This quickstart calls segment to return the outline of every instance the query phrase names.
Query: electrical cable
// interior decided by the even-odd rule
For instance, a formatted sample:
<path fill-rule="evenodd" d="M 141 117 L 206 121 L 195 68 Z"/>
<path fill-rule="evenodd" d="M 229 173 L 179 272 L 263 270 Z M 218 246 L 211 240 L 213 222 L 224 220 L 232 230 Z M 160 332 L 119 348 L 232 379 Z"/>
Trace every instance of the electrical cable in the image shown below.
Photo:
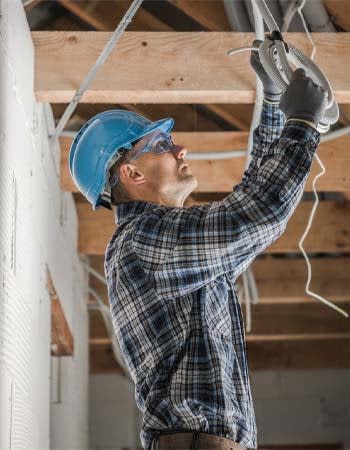
<path fill-rule="evenodd" d="M 264 93 L 263 90 L 263 84 L 257 75 L 256 77 L 256 91 L 255 100 L 249 135 L 248 142 L 248 152 L 245 164 L 245 170 L 247 170 L 251 160 L 251 153 L 253 148 L 254 138 L 254 130 L 259 124 L 263 106 Z M 247 332 L 251 332 L 251 305 L 258 303 L 258 294 L 256 285 L 250 265 L 243 275 L 243 283 L 245 295 L 246 311 L 246 328 Z M 252 13 L 254 21 L 255 39 L 260 40 L 264 40 L 265 35 L 263 18 L 253 0 L 251 4 Z"/>
<path fill-rule="evenodd" d="M 111 321 L 110 314 L 110 310 L 99 295 L 98 295 L 96 291 L 89 287 L 88 292 L 96 299 L 96 305 L 90 305 L 88 309 L 98 309 L 102 316 L 106 329 L 108 336 L 111 341 L 114 357 L 117 362 L 124 370 L 124 376 L 131 381 L 132 381 L 130 374 L 122 356 L 122 355 L 116 335 L 115 336 L 113 325 Z"/>
<path fill-rule="evenodd" d="M 349 314 L 341 308 L 331 302 L 318 294 L 310 290 L 309 287 L 311 281 L 312 275 L 312 270 L 310 262 L 308 256 L 303 247 L 303 243 L 312 225 L 313 220 L 319 203 L 319 200 L 316 188 L 316 182 L 320 177 L 326 173 L 325 167 L 317 153 L 315 153 L 315 157 L 318 163 L 321 168 L 321 172 L 318 173 L 314 178 L 312 184 L 313 192 L 315 197 L 315 201 L 310 214 L 306 228 L 299 242 L 299 247 L 305 259 L 307 266 L 308 271 L 306 287 L 305 289 L 306 293 L 322 302 L 335 310 L 346 317 L 349 317 Z M 313 52 L 313 56 L 316 52 L 316 47 L 312 39 L 302 12 L 301 10 L 305 3 L 305 0 L 303 0 L 298 10 L 301 19 L 307 35 L 312 43 L 314 47 Z"/>
<path fill-rule="evenodd" d="M 246 309 L 246 331 L 249 332 L 251 331 L 251 300 L 249 286 L 249 282 L 247 273 L 247 269 L 246 271 L 242 273 L 243 283 L 244 294 L 244 298 Z"/>
<path fill-rule="evenodd" d="M 288 5 L 288 6 L 283 18 L 283 24 L 280 31 L 284 32 L 288 31 L 289 28 L 292 21 L 294 17 L 297 12 L 298 5 L 300 1 L 301 0 L 292 0 Z"/>
<path fill-rule="evenodd" d="M 282 77 L 281 73 L 289 82 L 293 73 L 288 63 L 288 57 L 297 66 L 303 67 L 306 72 L 307 76 L 316 78 L 316 82 L 324 87 L 328 93 L 328 104 L 324 118 L 317 128 L 321 134 L 329 130 L 331 124 L 335 123 L 339 117 L 339 110 L 338 105 L 334 99 L 332 87 L 326 77 L 313 61 L 296 48 L 286 45 L 276 23 L 267 6 L 264 0 L 251 0 L 255 2 L 272 35 L 276 30 L 279 34 L 275 38 L 270 41 L 271 36 L 264 40 L 258 49 L 251 47 L 244 47 L 237 49 L 230 50 L 227 54 L 232 55 L 247 50 L 259 51 L 260 60 L 265 70 L 280 89 L 284 92 L 288 84 Z M 330 307 L 346 317 L 349 317 L 348 313 L 328 300 L 309 289 L 312 273 L 311 265 L 307 255 L 302 245 L 311 227 L 312 223 L 319 201 L 315 185 L 316 181 L 326 172 L 325 168 L 317 153 L 315 153 L 315 157 L 321 168 L 321 172 L 315 176 L 312 184 L 315 201 L 308 222 L 307 226 L 299 242 L 299 247 L 306 261 L 308 272 L 308 276 L 305 291 L 306 293 Z M 313 47 L 311 58 L 313 58 L 316 52 L 316 46 L 310 34 L 302 12 L 306 0 L 302 0 L 297 9 L 306 33 Z"/>
<path fill-rule="evenodd" d="M 292 77 L 293 73 L 288 61 L 289 59 L 296 67 L 302 67 L 310 78 L 315 82 L 323 87 L 328 92 L 328 104 L 323 118 L 317 126 L 318 131 L 321 133 L 327 132 L 332 124 L 336 123 L 339 117 L 339 108 L 337 102 L 335 101 L 332 88 L 326 76 L 318 66 L 311 59 L 298 49 L 284 42 L 282 35 L 264 0 L 254 0 L 271 33 L 262 43 L 258 49 L 260 61 L 268 75 L 284 93 Z M 250 48 L 251 47 L 245 47 L 231 50 L 227 54 L 232 55 Z M 298 9 L 299 13 L 305 0 L 304 0 Z M 313 42 L 309 32 L 307 32 L 308 37 Z"/>
<path fill-rule="evenodd" d="M 144 0 L 134 0 L 130 6 L 114 32 L 102 51 L 94 65 L 88 73 L 71 101 L 64 112 L 54 132 L 50 137 L 51 141 L 55 141 L 62 131 L 75 110 L 81 98 L 95 77 L 98 71 L 105 61 L 115 46 L 117 42 L 123 33 L 141 5 Z"/>

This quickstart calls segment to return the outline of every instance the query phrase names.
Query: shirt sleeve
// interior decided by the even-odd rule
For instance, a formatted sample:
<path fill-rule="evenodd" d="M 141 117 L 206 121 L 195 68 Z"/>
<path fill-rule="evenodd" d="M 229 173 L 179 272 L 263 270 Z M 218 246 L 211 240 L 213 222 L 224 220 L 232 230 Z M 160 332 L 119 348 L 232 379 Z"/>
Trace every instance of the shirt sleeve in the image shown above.
<path fill-rule="evenodd" d="M 134 250 L 157 290 L 163 297 L 169 299 L 190 293 L 227 272 L 234 279 L 244 271 L 256 256 L 262 252 L 281 235 L 300 200 L 316 149 L 320 141 L 320 134 L 316 129 L 300 122 L 289 122 L 284 125 L 284 118 L 277 105 L 264 103 L 260 124 L 254 131 L 252 158 L 240 184 L 236 185 L 231 193 L 221 200 L 207 204 L 185 208 L 171 208 L 163 207 L 142 219 L 134 230 L 133 239 Z"/>

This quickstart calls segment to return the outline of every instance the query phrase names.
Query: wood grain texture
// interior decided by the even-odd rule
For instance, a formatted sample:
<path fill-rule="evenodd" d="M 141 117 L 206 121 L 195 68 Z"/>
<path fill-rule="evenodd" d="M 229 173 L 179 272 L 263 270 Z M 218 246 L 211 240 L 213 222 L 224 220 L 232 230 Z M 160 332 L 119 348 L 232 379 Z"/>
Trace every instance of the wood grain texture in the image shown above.
<path fill-rule="evenodd" d="M 304 246 L 307 252 L 316 252 L 333 253 L 337 252 L 350 253 L 350 208 L 348 202 L 340 202 L 324 201 L 320 203 L 316 213 L 313 225 L 308 236 L 305 241 Z M 104 254 L 107 245 L 116 227 L 114 220 L 113 212 L 107 210 L 103 208 L 93 211 L 90 204 L 84 202 L 76 203 L 79 220 L 79 252 L 86 254 L 93 254 L 100 255 Z M 289 221 L 286 230 L 279 239 L 272 244 L 264 253 L 282 253 L 291 252 L 300 253 L 298 245 L 299 240 L 306 226 L 309 217 L 313 202 L 301 202 L 292 216 Z"/>
<path fill-rule="evenodd" d="M 234 56 L 228 56 L 227 51 L 232 48 L 250 45 L 254 38 L 254 33 L 214 32 L 125 32 L 91 85 L 82 98 L 81 102 L 150 103 L 253 103 L 255 96 L 255 74 L 249 63 L 249 52 L 240 53 Z M 36 55 L 35 76 L 35 91 L 37 100 L 55 103 L 69 102 L 85 76 L 92 67 L 112 33 L 102 32 L 32 32 Z M 345 103 L 350 102 L 350 79 L 347 71 L 342 68 L 350 66 L 350 33 L 314 33 L 313 37 L 318 47 L 315 61 L 322 68 L 332 84 L 337 101 Z M 285 33 L 285 40 L 306 53 L 310 53 L 310 45 L 303 33 Z"/>
<path fill-rule="evenodd" d="M 223 2 L 216 0 L 208 0 L 204 1 L 192 0 L 171 0 L 170 3 L 174 5 L 209 31 L 230 31 L 231 28 L 226 15 Z"/>
<path fill-rule="evenodd" d="M 330 16 L 332 21 L 334 22 L 345 31 L 350 31 L 350 2 L 347 0 L 323 0 L 326 8 Z"/>
<path fill-rule="evenodd" d="M 256 281 L 259 297 L 259 305 L 313 304 L 320 304 L 316 300 L 305 293 L 305 289 L 307 278 L 306 264 L 301 254 L 298 258 L 284 258 L 269 255 L 265 257 L 256 259 L 250 266 Z M 322 295 L 335 303 L 350 303 L 350 278 L 349 273 L 350 261 L 350 257 L 311 257 L 312 277 L 310 289 Z M 104 300 L 108 306 L 107 288 L 94 277 L 90 277 L 90 285 Z M 104 256 L 92 255 L 89 259 L 91 266 L 100 273 L 104 275 Z M 91 298 L 92 303 L 95 300 Z"/>
<path fill-rule="evenodd" d="M 86 23 L 93 27 L 98 31 L 113 31 L 122 19 L 125 13 L 130 5 L 130 1 L 120 0 L 100 0 L 91 2 L 80 2 L 76 0 L 59 0 L 60 3 L 68 10 L 74 14 Z M 132 21 L 128 26 L 128 31 L 170 31 L 172 28 L 151 14 L 141 6 L 135 15 Z"/>
<path fill-rule="evenodd" d="M 329 338 L 309 340 L 298 339 L 281 341 L 275 340 L 264 341 L 262 340 L 248 340 L 247 344 L 248 360 L 249 370 L 300 369 L 331 368 L 350 368 L 350 337 L 338 339 Z M 113 359 L 111 345 L 106 342 L 102 342 L 98 345 L 90 344 L 90 371 L 94 373 L 105 373 L 120 372 L 121 369 Z"/>
<path fill-rule="evenodd" d="M 222 160 L 188 161 L 191 170 L 198 180 L 198 186 L 195 193 L 206 192 L 230 192 L 234 186 L 242 181 L 246 157 L 240 157 Z M 350 191 L 350 136 L 345 136 L 322 144 L 321 143 L 317 151 L 326 168 L 326 174 L 317 181 L 317 190 L 335 192 Z M 216 151 L 246 150 L 248 143 L 248 132 L 187 132 L 179 133 L 173 132 L 174 142 L 187 148 L 190 153 Z M 60 137 L 61 151 L 61 189 L 65 191 L 76 192 L 78 191 L 70 175 L 68 164 L 68 157 L 72 138 L 66 137 Z M 313 178 L 320 172 L 320 168 L 315 158 L 304 190 L 311 191 Z"/>
<path fill-rule="evenodd" d="M 47 288 L 51 301 L 51 356 L 72 356 L 74 352 L 74 339 L 65 316 L 65 314 L 60 300 L 55 289 L 51 275 L 47 268 L 46 282 Z"/>

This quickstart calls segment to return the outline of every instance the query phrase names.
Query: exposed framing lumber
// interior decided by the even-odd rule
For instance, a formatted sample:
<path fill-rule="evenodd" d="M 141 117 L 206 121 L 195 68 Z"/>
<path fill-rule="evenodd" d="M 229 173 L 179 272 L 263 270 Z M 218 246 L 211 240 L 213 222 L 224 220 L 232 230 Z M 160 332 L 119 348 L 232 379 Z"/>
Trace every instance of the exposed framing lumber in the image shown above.
<path fill-rule="evenodd" d="M 251 333 L 246 334 L 247 341 L 257 342 L 292 341 L 301 340 L 305 341 L 312 340 L 322 340 L 326 339 L 339 340 L 346 338 L 350 338 L 350 325 L 348 320 L 328 308 L 326 308 L 315 301 L 314 304 L 284 305 L 253 305 L 252 312 L 252 326 Z M 90 334 L 90 338 L 94 343 L 109 341 L 109 339 L 101 314 L 95 311 L 89 311 Z"/>
<path fill-rule="evenodd" d="M 305 341 L 297 339 L 285 341 L 258 341 L 248 340 L 247 345 L 249 370 L 290 369 L 335 368 L 350 368 L 350 338 L 334 339 L 317 339 Z M 95 345 L 92 341 L 90 344 L 90 369 L 91 373 L 102 373 L 121 372 L 121 369 L 113 359 L 111 345 L 106 342 Z"/>
<path fill-rule="evenodd" d="M 99 31 L 112 31 L 120 20 L 127 9 L 130 2 L 121 0 L 113 1 L 102 1 L 92 2 L 88 5 L 71 0 L 59 0 L 62 5 L 85 22 Z M 172 27 L 160 20 L 141 6 L 132 21 L 128 27 L 128 31 L 175 31 Z M 230 124 L 236 129 L 247 129 L 247 125 L 245 121 L 238 118 L 236 114 L 232 114 L 225 106 L 215 105 L 209 105 L 208 109 Z M 215 0 L 214 4 L 203 4 L 199 10 L 203 13 L 203 7 L 210 9 L 211 14 L 205 13 L 204 17 L 212 17 L 214 13 L 216 28 L 218 30 L 230 29 L 224 10 L 223 6 L 220 6 Z M 221 25 L 228 24 L 221 28 L 217 22 L 221 22 Z M 135 106 L 131 109 L 135 110 Z"/>
<path fill-rule="evenodd" d="M 72 356 L 74 351 L 74 340 L 67 321 L 65 315 L 62 305 L 55 289 L 51 275 L 47 267 L 46 276 L 47 281 L 46 285 L 51 301 L 51 356 Z"/>
<path fill-rule="evenodd" d="M 350 31 L 350 5 L 348 1 L 344 0 L 324 0 L 324 3 L 332 20 L 341 28 L 346 31 Z"/>
<path fill-rule="evenodd" d="M 230 192 L 235 185 L 242 181 L 246 158 L 240 157 L 223 160 L 189 161 L 192 172 L 197 178 L 199 183 L 195 193 L 206 192 Z M 318 180 L 317 187 L 318 191 L 350 191 L 350 136 L 346 136 L 321 144 L 317 152 L 327 168 L 326 174 Z M 172 134 L 175 142 L 185 146 L 190 152 L 225 151 L 246 149 L 248 142 L 248 132 L 174 132 Z M 67 137 L 60 137 L 61 149 L 61 188 L 65 191 L 77 192 L 77 188 L 71 178 L 68 166 L 68 156 L 72 139 Z M 313 178 L 320 170 L 318 163 L 314 160 L 311 171 L 306 184 L 305 191 L 311 191 Z"/>
<path fill-rule="evenodd" d="M 36 6 L 40 4 L 43 0 L 26 0 L 24 4 L 25 11 L 28 13 L 30 11 Z"/>
<path fill-rule="evenodd" d="M 258 258 L 252 263 L 251 268 L 255 277 L 259 294 L 259 305 L 290 305 L 305 304 L 320 305 L 317 301 L 305 293 L 305 288 L 307 276 L 306 265 L 304 260 L 301 256 L 298 258 L 282 258 L 269 255 L 268 257 Z M 349 273 L 350 261 L 350 257 L 333 257 L 329 258 L 311 257 L 312 271 L 312 277 L 310 289 L 315 292 L 320 293 L 325 297 L 336 303 L 350 303 L 350 280 Z M 108 306 L 107 289 L 94 277 L 90 277 L 90 286 L 103 298 Z M 104 256 L 90 256 L 90 263 L 93 268 L 102 274 L 104 273 Z M 94 298 L 91 302 L 95 303 Z M 348 309 L 347 305 L 344 309 Z"/>
<path fill-rule="evenodd" d="M 175 6 L 197 22 L 198 23 L 209 31 L 229 31 L 231 28 L 226 15 L 222 1 L 214 0 L 207 0 L 203 2 L 196 0 L 171 0 L 170 3 Z"/>
<path fill-rule="evenodd" d="M 265 258 L 258 258 L 252 263 L 251 268 L 255 277 L 259 294 L 259 304 L 282 305 L 306 303 L 317 304 L 317 301 L 305 293 L 305 289 L 307 277 L 306 264 L 303 257 L 290 259 L 284 258 L 275 258 L 271 256 Z M 313 257 L 310 259 L 312 267 L 312 277 L 310 289 L 315 292 L 320 293 L 325 297 L 336 303 L 341 302 L 346 303 L 350 303 L 350 279 L 349 275 L 350 257 L 322 258 Z"/>
<path fill-rule="evenodd" d="M 72 0 L 59 0 L 60 3 L 68 10 L 74 14 L 86 23 L 99 31 L 111 31 L 116 27 L 126 11 L 130 3 L 131 2 L 120 0 L 115 1 L 109 0 L 108 2 L 99 0 L 94 4 Z M 129 30 L 138 29 L 146 31 L 170 31 L 172 28 L 141 7 L 136 14 L 128 28 Z"/>
<path fill-rule="evenodd" d="M 350 253 L 350 209 L 347 203 L 324 201 L 320 203 L 316 213 L 313 226 L 305 242 L 304 247 L 307 252 L 318 252 L 333 253 L 337 252 Z M 93 211 L 89 203 L 81 202 L 76 202 L 79 220 L 79 252 L 86 254 L 90 254 L 103 255 L 107 244 L 115 229 L 113 213 L 103 208 Z M 298 245 L 299 240 L 303 233 L 307 223 L 313 202 L 301 202 L 289 222 L 286 230 L 282 236 L 266 250 L 266 253 L 283 253 L 290 252 L 300 253 Z"/>
<path fill-rule="evenodd" d="M 230 48 L 250 45 L 254 38 L 254 33 L 214 32 L 207 33 L 183 32 L 126 32 L 85 94 L 81 101 L 91 103 L 109 102 L 122 103 L 253 103 L 255 96 L 255 74 L 249 64 L 249 52 L 241 53 L 231 57 L 226 54 Z M 38 101 L 66 103 L 70 101 L 85 75 L 95 62 L 111 33 L 97 32 L 93 33 L 79 32 L 32 32 L 36 55 L 35 93 Z M 350 33 L 313 33 L 313 37 L 318 47 L 316 61 L 322 67 L 332 84 L 337 101 L 350 104 L 350 81 L 347 71 L 342 68 L 350 66 Z M 310 44 L 302 33 L 286 33 L 284 37 L 288 41 L 308 54 L 310 50 Z M 166 58 L 168 64 L 159 64 Z"/>
<path fill-rule="evenodd" d="M 116 373 L 123 374 L 124 372 L 123 368 L 117 363 L 114 357 L 112 347 L 110 344 L 105 344 L 107 345 L 97 347 L 89 345 L 89 370 L 91 374 L 98 373 Z"/>

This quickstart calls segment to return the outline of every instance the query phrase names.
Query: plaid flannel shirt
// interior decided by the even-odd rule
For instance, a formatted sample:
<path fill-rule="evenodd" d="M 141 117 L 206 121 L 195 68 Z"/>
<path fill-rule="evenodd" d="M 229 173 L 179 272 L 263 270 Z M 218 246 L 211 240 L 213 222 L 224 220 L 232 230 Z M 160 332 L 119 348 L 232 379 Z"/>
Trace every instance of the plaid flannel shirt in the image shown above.
<path fill-rule="evenodd" d="M 254 142 L 251 161 L 240 184 L 233 187 L 233 191 L 220 201 L 186 208 L 165 206 L 151 202 L 135 201 L 120 204 L 115 208 L 117 228 L 108 245 L 105 256 L 105 269 L 111 313 L 116 334 L 126 363 L 135 384 L 135 397 L 138 408 L 144 413 L 140 437 L 145 450 L 149 450 L 157 431 L 174 430 L 198 430 L 228 438 L 251 448 L 257 448 L 256 424 L 249 379 L 243 319 L 234 284 L 236 279 L 250 264 L 255 257 L 263 251 L 282 234 L 290 217 L 299 203 L 315 152 L 320 140 L 319 132 L 306 124 L 292 121 L 285 123 L 285 116 L 276 105 L 264 101 L 260 124 L 254 131 Z"/>

